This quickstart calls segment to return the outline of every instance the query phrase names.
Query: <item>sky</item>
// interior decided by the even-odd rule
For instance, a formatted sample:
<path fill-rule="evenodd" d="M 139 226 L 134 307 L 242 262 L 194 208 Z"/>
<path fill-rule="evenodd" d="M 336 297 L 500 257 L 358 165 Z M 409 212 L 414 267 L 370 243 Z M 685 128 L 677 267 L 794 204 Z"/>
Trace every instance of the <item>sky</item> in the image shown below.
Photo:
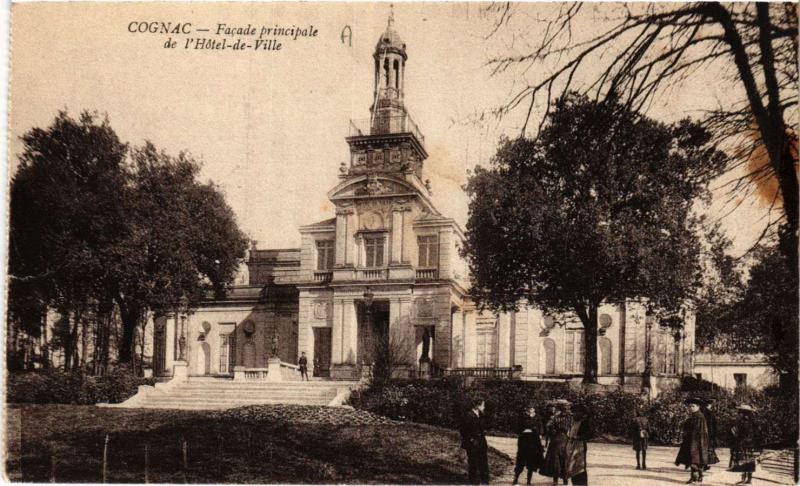
<path fill-rule="evenodd" d="M 386 27 L 390 9 L 389 3 L 146 3 L 91 4 L 66 2 L 12 4 L 9 140 L 10 175 L 23 146 L 18 138 L 31 128 L 48 126 L 61 109 L 76 117 L 83 110 L 105 113 L 121 139 L 138 146 L 147 140 L 173 154 L 186 150 L 202 163 L 201 179 L 214 181 L 224 193 L 243 230 L 263 248 L 299 247 L 298 226 L 333 217 L 333 208 L 326 195 L 337 183 L 339 164 L 350 160 L 346 138 L 351 118 L 367 126 L 373 93 L 373 54 L 377 40 Z M 428 157 L 423 176 L 431 180 L 434 203 L 443 214 L 452 217 L 463 227 L 467 218 L 467 198 L 462 187 L 475 164 L 487 164 L 501 136 L 517 136 L 526 111 L 518 110 L 499 120 L 488 114 L 524 84 L 545 74 L 551 66 L 537 67 L 526 72 L 492 76 L 486 62 L 499 52 L 525 52 L 556 4 L 526 4 L 513 20 L 521 35 L 489 35 L 493 21 L 478 3 L 399 3 L 394 6 L 394 27 L 407 45 L 405 103 L 424 135 Z M 648 114 L 665 121 L 677 120 L 736 95 L 712 72 L 706 72 L 658 99 Z M 187 39 L 214 37 L 221 24 L 234 28 L 260 27 L 317 30 L 317 36 L 278 39 L 283 45 L 279 51 L 183 49 Z M 763 228 L 763 205 L 753 198 L 721 221 L 735 242 L 734 253 L 746 250 Z M 142 22 L 166 22 L 190 33 L 133 33 Z M 718 197 L 706 213 L 715 220 L 728 212 L 725 199 Z M 599 16 L 576 29 L 576 37 L 602 24 L 604 5 L 598 5 Z M 172 50 L 163 46 L 171 39 L 177 43 Z M 250 36 L 228 36 L 228 43 Z M 541 116 L 541 106 L 537 106 L 532 117 Z M 352 36 L 343 40 L 346 25 Z"/>

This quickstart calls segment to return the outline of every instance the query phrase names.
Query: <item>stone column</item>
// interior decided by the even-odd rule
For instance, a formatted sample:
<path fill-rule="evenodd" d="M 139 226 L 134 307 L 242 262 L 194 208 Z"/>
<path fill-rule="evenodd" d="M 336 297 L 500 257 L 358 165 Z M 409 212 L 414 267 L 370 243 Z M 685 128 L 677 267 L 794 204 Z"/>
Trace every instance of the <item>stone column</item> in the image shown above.
<path fill-rule="evenodd" d="M 331 364 L 342 364 L 343 362 L 342 352 L 343 348 L 343 329 L 344 315 L 343 300 L 335 300 L 333 304 L 333 316 L 331 344 L 332 348 Z"/>
<path fill-rule="evenodd" d="M 335 266 L 344 266 L 347 260 L 347 235 L 348 225 L 347 216 L 353 212 L 353 208 L 343 208 L 341 207 L 336 209 L 336 237 L 335 260 Z"/>
<path fill-rule="evenodd" d="M 358 257 L 355 242 L 355 237 L 358 225 L 357 220 L 357 215 L 354 209 L 350 208 L 346 216 L 345 259 L 345 265 L 354 266 L 358 263 Z"/>
<path fill-rule="evenodd" d="M 475 336 L 476 330 L 476 310 L 466 311 L 465 317 L 464 338 L 464 367 L 476 367 L 476 362 Z"/>
<path fill-rule="evenodd" d="M 353 364 L 358 365 L 358 319 L 355 307 L 355 301 L 352 299 L 343 300 L 343 313 L 344 319 L 343 323 L 345 332 L 343 351 L 343 359 L 348 362 L 352 358 Z"/>
<path fill-rule="evenodd" d="M 507 367 L 511 366 L 510 359 L 510 346 L 511 342 L 510 329 L 510 317 L 508 313 L 500 313 L 497 320 L 498 358 L 497 363 L 498 367 Z"/>
<path fill-rule="evenodd" d="M 392 208 L 391 258 L 391 263 L 396 264 L 408 262 L 406 256 L 407 251 L 405 247 L 405 218 L 404 213 L 410 210 L 405 204 L 405 201 L 399 201 Z"/>

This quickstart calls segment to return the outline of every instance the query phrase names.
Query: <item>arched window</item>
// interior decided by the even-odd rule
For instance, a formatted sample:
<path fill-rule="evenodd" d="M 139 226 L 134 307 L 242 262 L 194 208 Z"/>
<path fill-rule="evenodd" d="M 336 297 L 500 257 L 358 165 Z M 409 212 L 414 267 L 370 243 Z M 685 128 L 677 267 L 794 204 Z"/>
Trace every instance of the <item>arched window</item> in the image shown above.
<path fill-rule="evenodd" d="M 555 354 L 556 348 L 554 340 L 550 338 L 545 338 L 542 342 L 542 346 L 541 369 L 544 374 L 555 374 Z"/>
<path fill-rule="evenodd" d="M 396 59 L 393 64 L 393 67 L 395 76 L 395 80 L 394 87 L 398 89 L 399 89 L 399 63 Z"/>
<path fill-rule="evenodd" d="M 611 340 L 605 337 L 601 337 L 598 342 L 598 346 L 600 354 L 600 366 L 599 373 L 602 375 L 610 375 L 612 372 L 612 345 Z"/>
<path fill-rule="evenodd" d="M 384 81 L 385 87 L 389 88 L 390 76 L 389 71 L 390 67 L 389 60 L 385 58 L 384 65 L 384 76 L 385 80 Z"/>

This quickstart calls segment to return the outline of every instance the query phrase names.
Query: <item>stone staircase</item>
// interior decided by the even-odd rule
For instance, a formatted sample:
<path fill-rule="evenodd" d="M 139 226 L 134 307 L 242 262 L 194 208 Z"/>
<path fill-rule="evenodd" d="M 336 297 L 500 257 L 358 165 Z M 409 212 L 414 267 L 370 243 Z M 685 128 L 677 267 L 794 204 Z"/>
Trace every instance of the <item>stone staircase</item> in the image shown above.
<path fill-rule="evenodd" d="M 357 382 L 325 381 L 293 382 L 275 382 L 257 381 L 235 382 L 231 379 L 219 378 L 191 377 L 188 381 L 159 383 L 154 387 L 142 386 L 137 394 L 123 403 L 107 406 L 130 408 L 203 410 L 218 410 L 248 405 L 263 404 L 332 405 L 341 405 Z"/>

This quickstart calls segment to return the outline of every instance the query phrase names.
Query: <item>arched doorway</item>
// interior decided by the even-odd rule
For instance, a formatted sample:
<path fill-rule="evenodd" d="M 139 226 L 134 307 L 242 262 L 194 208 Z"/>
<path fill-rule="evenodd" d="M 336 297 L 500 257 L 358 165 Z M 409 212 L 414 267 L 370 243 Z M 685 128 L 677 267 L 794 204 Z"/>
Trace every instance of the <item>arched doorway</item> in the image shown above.
<path fill-rule="evenodd" d="M 599 369 L 599 374 L 604 375 L 608 375 L 612 374 L 612 344 L 609 338 L 604 337 L 600 337 L 598 341 L 598 348 L 600 356 Z"/>
<path fill-rule="evenodd" d="M 555 353 L 556 349 L 555 342 L 550 338 L 546 338 L 542 341 L 541 362 L 541 369 L 543 373 L 548 375 L 555 374 Z"/>
<path fill-rule="evenodd" d="M 211 362 L 210 357 L 210 347 L 208 343 L 204 341 L 199 343 L 197 348 L 196 361 L 196 373 L 200 375 L 210 375 L 210 366 Z"/>

